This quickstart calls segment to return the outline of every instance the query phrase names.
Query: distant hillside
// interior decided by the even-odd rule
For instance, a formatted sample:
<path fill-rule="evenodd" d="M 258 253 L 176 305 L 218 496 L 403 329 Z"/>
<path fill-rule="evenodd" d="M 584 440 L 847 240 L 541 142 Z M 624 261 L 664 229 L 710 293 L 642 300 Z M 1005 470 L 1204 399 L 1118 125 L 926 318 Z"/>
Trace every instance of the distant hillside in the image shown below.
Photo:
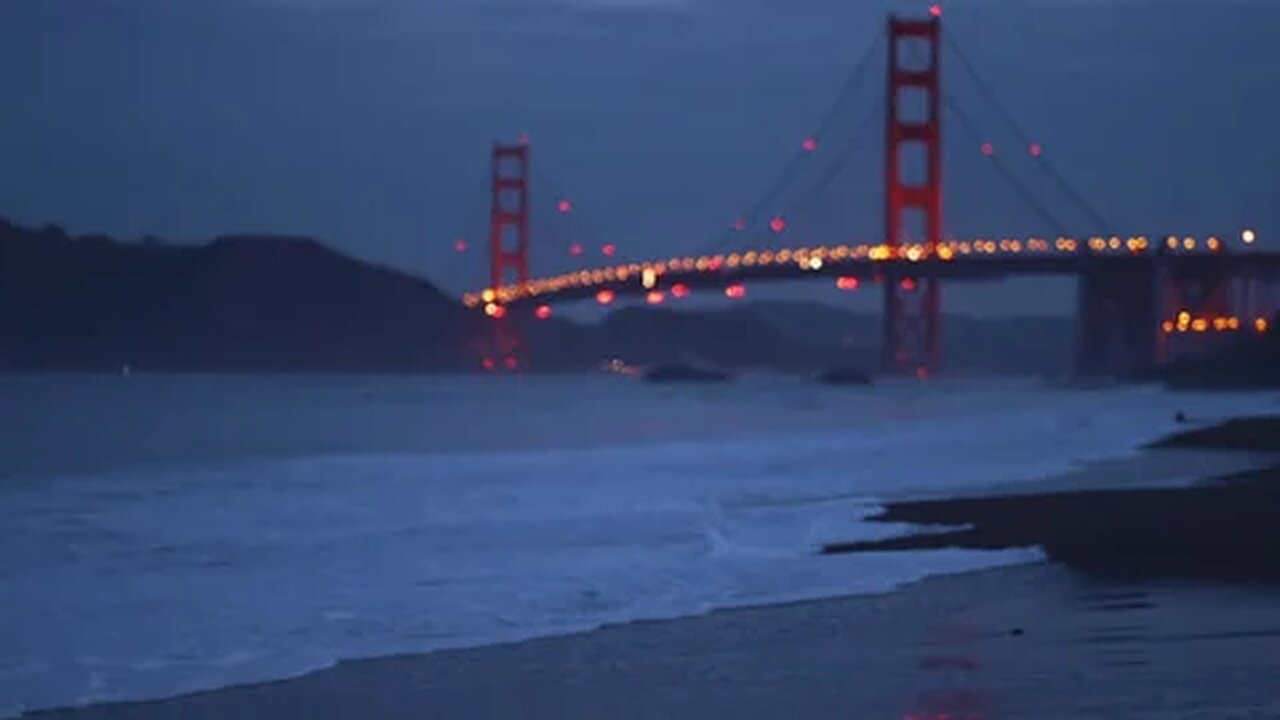
<path fill-rule="evenodd" d="M 471 366 L 462 342 L 478 321 L 427 282 L 391 270 L 372 266 L 341 255 L 312 240 L 283 237 L 222 237 L 202 246 L 176 246 L 157 243 L 121 243 L 102 236 L 69 237 L 54 226 L 34 231 L 0 220 L 0 370 L 112 370 L 126 364 L 141 370 L 451 370 Z"/>
<path fill-rule="evenodd" d="M 115 371 L 125 364 L 139 371 L 478 371 L 488 319 L 450 299 L 425 280 L 346 257 L 310 239 L 270 236 L 227 236 L 202 245 L 172 245 L 153 240 L 127 244 L 102 236 L 71 237 L 56 227 L 28 229 L 0 220 L 0 371 Z M 610 357 L 641 365 L 692 357 L 726 367 L 811 372 L 836 364 L 875 370 L 879 361 L 881 318 L 822 303 L 765 301 L 694 311 L 633 307 L 617 309 L 596 326 L 557 320 L 539 322 L 525 314 L 513 319 L 526 341 L 526 368 L 543 371 L 574 371 L 592 368 Z M 1063 374 L 1069 369 L 1073 332 L 1068 318 L 994 319 L 947 317 L 943 323 L 946 371 L 1027 374 Z"/>
<path fill-rule="evenodd" d="M 878 368 L 883 319 L 877 314 L 859 313 L 830 304 L 811 301 L 752 301 L 720 309 L 695 311 L 642 308 L 623 308 L 609 315 L 601 324 L 599 340 L 603 353 L 637 363 L 661 362 L 686 353 L 726 367 L 759 366 L 793 370 L 812 370 L 836 363 L 873 370 Z M 1060 316 L 981 319 L 963 316 L 946 316 L 943 320 L 944 365 L 947 372 L 1062 376 L 1071 372 L 1074 343 L 1074 319 Z"/>

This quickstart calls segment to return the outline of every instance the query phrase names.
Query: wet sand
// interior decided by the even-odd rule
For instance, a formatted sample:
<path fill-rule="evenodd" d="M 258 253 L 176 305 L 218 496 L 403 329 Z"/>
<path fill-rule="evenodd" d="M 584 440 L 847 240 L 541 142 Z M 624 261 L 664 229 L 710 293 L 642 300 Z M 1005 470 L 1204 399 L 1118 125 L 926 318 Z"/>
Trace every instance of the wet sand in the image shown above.
<path fill-rule="evenodd" d="M 1042 547 L 1050 558 L 1080 570 L 1102 573 L 1178 576 L 1211 579 L 1280 579 L 1280 464 L 1207 479 L 1191 487 L 1163 487 L 1069 490 L 894 502 L 869 520 L 948 528 L 871 541 L 830 544 L 822 551 L 827 554 L 914 549 Z M 1280 453 L 1280 417 L 1237 420 L 1176 435 L 1156 443 L 1151 447 L 1186 450 L 1191 448 L 1258 453 Z"/>
<path fill-rule="evenodd" d="M 233 688 L 147 703 L 105 705 L 35 716 L 82 720 L 137 719 L 399 718 L 736 718 L 949 718 L 955 720 L 1007 718 L 1280 718 L 1280 587 L 1094 578 L 1059 565 L 1039 564 L 925 580 L 895 593 L 712 613 L 704 617 L 612 627 L 589 633 L 493 647 L 351 662 L 292 680 Z"/>
<path fill-rule="evenodd" d="M 828 552 L 885 552 L 896 548 L 1044 546 L 1055 562 L 933 578 L 891 593 L 719 612 L 700 617 L 616 626 L 581 634 L 490 647 L 348 662 L 295 679 L 200 693 L 164 700 L 35 713 L 35 717 L 79 720 L 189 718 L 362 718 L 807 718 L 895 718 L 967 720 L 1006 718 L 1280 718 L 1280 474 L 1272 467 L 1184 488 L 1058 491 L 1030 495 L 903 502 L 888 506 L 881 518 L 895 522 L 966 525 L 963 529 L 830 547 Z M 1212 447 L 1247 444 L 1254 452 L 1280 449 L 1274 422 L 1264 433 L 1256 423 L 1170 442 Z"/>

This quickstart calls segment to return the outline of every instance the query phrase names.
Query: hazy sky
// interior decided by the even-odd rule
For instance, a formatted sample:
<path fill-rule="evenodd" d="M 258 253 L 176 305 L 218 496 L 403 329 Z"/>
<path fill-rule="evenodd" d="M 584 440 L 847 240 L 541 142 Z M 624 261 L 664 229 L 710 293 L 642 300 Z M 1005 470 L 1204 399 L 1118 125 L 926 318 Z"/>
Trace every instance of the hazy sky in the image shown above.
<path fill-rule="evenodd" d="M 0 215 L 131 237 L 146 233 L 197 241 L 222 232 L 271 231 L 318 236 L 352 254 L 425 274 L 451 288 L 480 279 L 478 255 L 459 258 L 449 249 L 455 236 L 483 234 L 487 153 L 493 140 L 529 133 L 535 154 L 537 267 L 563 267 L 570 233 L 595 245 L 609 239 L 629 255 L 666 254 L 704 247 L 757 198 L 823 114 L 867 46 L 882 34 L 887 3 L 877 0 L 2 0 L 0 15 Z M 1261 0 L 953 0 L 943 6 L 949 31 L 1051 158 L 1120 233 L 1235 232 L 1245 225 L 1280 233 L 1280 137 L 1273 117 L 1280 99 L 1280 2 Z M 955 117 L 945 117 L 947 229 L 955 234 L 1025 234 L 1051 230 L 1004 185 Z M 793 226 L 795 240 L 872 236 L 881 225 L 879 192 L 881 125 L 872 125 L 848 166 Z M 1005 160 L 1076 233 L 1099 230 L 1039 173 L 949 55 L 944 84 Z M 960 292 L 961 302 L 981 311 L 1011 303 L 1021 310 L 1066 308 L 1065 285 L 1025 282 L 1003 294 Z M 879 63 L 811 159 L 816 172 L 880 99 L 884 73 Z M 577 213 L 571 225 L 550 210 L 561 192 L 573 198 Z M 921 12 L 924 3 L 894 3 Z"/>

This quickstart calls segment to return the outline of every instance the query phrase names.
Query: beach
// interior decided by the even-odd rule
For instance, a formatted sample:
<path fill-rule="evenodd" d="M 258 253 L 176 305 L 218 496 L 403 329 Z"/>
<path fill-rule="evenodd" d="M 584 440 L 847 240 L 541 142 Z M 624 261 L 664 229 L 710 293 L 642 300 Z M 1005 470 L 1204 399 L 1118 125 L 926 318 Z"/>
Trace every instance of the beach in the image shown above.
<path fill-rule="evenodd" d="M 928 579 L 893 593 L 710 613 L 701 617 L 610 627 L 587 633 L 481 648 L 351 662 L 295 679 L 194 694 L 161 701 L 104 705 L 32 716 L 81 720 L 189 718 L 746 718 L 1167 718 L 1280 718 L 1280 589 L 1267 586 L 1175 580 L 1097 578 L 1057 564 L 1037 564 Z"/>
<path fill-rule="evenodd" d="M 1265 468 L 1181 487 L 1029 492 L 1014 495 L 889 503 L 879 520 L 920 524 L 928 531 L 826 547 L 828 553 L 888 553 L 898 550 L 1042 546 L 1047 561 L 929 578 L 887 593 L 728 610 L 672 620 L 620 624 L 587 632 L 499 645 L 344 662 L 294 679 L 234 687 L 139 703 L 117 703 L 33 713 L 31 717 L 79 720 L 189 718 L 876 718 L 973 720 L 999 718 L 1280 718 L 1280 585 L 1274 583 L 1280 508 L 1276 470 Z M 1276 449 L 1275 420 L 1260 419 L 1164 441 L 1163 445 L 1268 453 Z"/>

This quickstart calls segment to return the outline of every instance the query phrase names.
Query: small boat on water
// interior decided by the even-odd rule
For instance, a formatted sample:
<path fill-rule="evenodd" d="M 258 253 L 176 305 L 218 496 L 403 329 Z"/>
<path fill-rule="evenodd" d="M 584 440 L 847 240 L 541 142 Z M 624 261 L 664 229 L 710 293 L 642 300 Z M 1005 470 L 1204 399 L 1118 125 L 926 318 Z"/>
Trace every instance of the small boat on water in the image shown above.
<path fill-rule="evenodd" d="M 714 368 L 681 361 L 657 364 L 649 368 L 642 375 L 643 380 L 647 382 L 663 383 L 682 382 L 724 382 L 731 379 L 731 374 Z"/>
<path fill-rule="evenodd" d="M 816 377 L 817 381 L 823 384 L 849 386 L 868 386 L 872 384 L 872 379 L 870 375 L 856 368 L 848 367 L 833 367 L 825 370 Z"/>

